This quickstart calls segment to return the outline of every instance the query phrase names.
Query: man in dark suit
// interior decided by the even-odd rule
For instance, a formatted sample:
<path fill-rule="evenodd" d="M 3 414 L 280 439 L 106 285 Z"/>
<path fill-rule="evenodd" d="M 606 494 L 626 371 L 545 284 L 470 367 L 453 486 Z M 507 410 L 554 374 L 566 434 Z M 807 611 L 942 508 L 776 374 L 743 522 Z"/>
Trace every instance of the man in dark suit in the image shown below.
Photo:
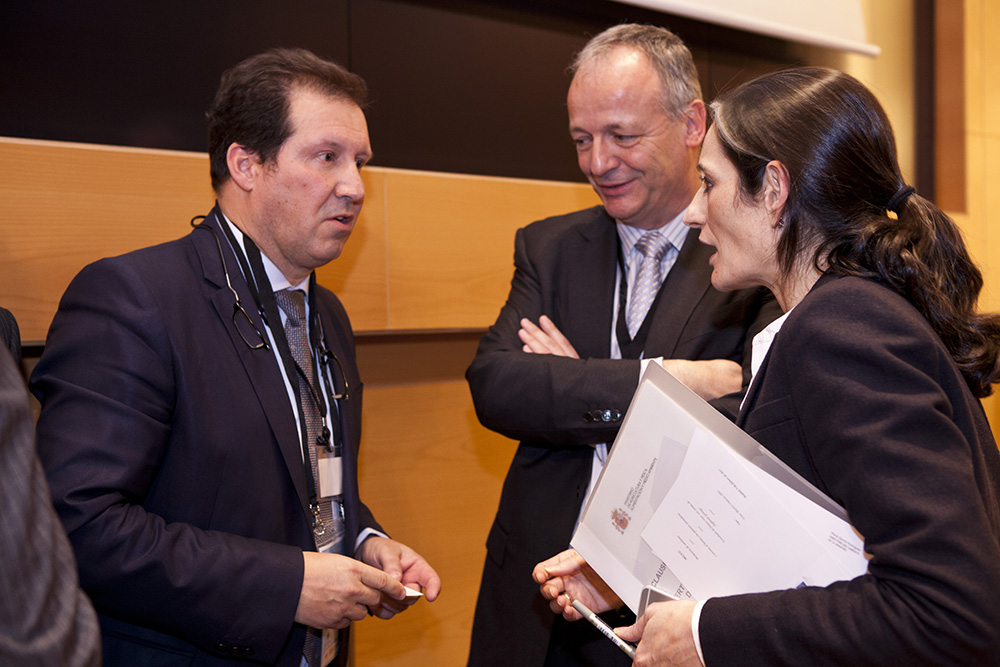
<path fill-rule="evenodd" d="M 750 373 L 740 368 L 751 337 L 779 313 L 775 305 L 756 289 L 723 294 L 710 287 L 710 252 L 682 222 L 683 214 L 698 187 L 697 160 L 705 129 L 705 110 L 691 54 L 676 36 L 665 29 L 624 24 L 594 37 L 577 58 L 567 99 L 571 132 L 581 167 L 604 205 L 541 221 L 516 232 L 515 271 L 507 303 L 483 340 L 467 373 L 478 416 L 485 426 L 521 441 L 505 481 L 497 515 L 487 541 L 487 555 L 473 628 L 469 665 L 597 665 L 630 664 L 624 654 L 588 624 L 570 624 L 552 614 L 531 577 L 534 564 L 566 549 L 582 508 L 636 388 L 644 363 L 659 363 L 733 419 Z"/>
<path fill-rule="evenodd" d="M 388 619 L 410 602 L 404 584 L 436 598 L 441 582 L 431 567 L 411 549 L 386 537 L 358 496 L 356 473 L 363 389 L 356 367 L 351 323 L 336 296 L 316 284 L 313 270 L 338 257 L 355 224 L 365 195 L 360 169 L 372 154 L 362 107 L 367 88 L 360 78 L 303 50 L 275 50 L 248 59 L 225 73 L 209 116 L 210 161 L 217 206 L 186 238 L 89 265 L 72 282 L 62 300 L 31 384 L 42 405 L 38 428 L 39 449 L 57 508 L 76 552 L 81 582 L 100 614 L 106 664 L 304 664 L 347 664 L 347 625 L 369 613 Z"/>

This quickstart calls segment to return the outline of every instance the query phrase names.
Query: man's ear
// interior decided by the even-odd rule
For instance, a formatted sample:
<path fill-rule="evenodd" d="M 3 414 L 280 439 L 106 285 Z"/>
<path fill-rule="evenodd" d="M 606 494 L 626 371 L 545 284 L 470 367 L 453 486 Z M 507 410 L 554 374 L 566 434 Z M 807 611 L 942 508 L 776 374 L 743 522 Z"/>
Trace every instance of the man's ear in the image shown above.
<path fill-rule="evenodd" d="M 257 154 L 249 151 L 240 144 L 234 143 L 229 146 L 226 154 L 227 164 L 232 182 L 241 189 L 248 192 L 252 190 L 260 172 L 261 163 Z"/>
<path fill-rule="evenodd" d="M 781 216 L 789 194 L 790 178 L 786 167 L 780 161 L 772 160 L 766 165 L 763 186 L 763 202 L 768 212 L 773 214 L 776 222 Z"/>
<path fill-rule="evenodd" d="M 703 141 L 706 131 L 706 111 L 704 103 L 700 100 L 694 100 L 685 109 L 683 113 L 683 118 L 685 122 L 685 143 L 688 148 L 698 148 Z"/>

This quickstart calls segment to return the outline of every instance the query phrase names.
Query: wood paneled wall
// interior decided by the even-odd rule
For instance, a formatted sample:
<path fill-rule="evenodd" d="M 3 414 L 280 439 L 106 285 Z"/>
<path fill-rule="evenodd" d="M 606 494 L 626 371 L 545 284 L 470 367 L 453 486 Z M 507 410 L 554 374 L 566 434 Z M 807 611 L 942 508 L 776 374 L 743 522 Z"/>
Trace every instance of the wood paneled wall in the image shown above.
<path fill-rule="evenodd" d="M 359 346 L 359 364 L 366 380 L 363 446 L 360 463 L 361 495 L 393 536 L 421 552 L 443 577 L 443 595 L 431 605 L 423 601 L 389 622 L 369 618 L 356 626 L 356 666 L 407 667 L 420 664 L 459 667 L 466 662 L 475 601 L 485 555 L 485 542 L 500 496 L 501 485 L 517 444 L 480 426 L 474 413 L 463 373 L 474 354 L 478 336 L 466 334 L 366 337 Z"/>
<path fill-rule="evenodd" d="M 982 310 L 1000 312 L 1000 189 L 997 185 L 1000 174 L 1000 46 L 996 36 L 1000 30 L 1000 4 L 992 0 L 942 0 L 941 5 L 953 8 L 964 8 L 964 36 L 960 42 L 949 46 L 954 50 L 960 50 L 964 55 L 964 69 L 965 135 L 958 139 L 965 142 L 966 214 L 952 214 L 963 229 L 972 254 L 983 270 L 985 285 L 980 301 Z M 1000 441 L 1000 397 L 996 393 L 983 402 L 995 433 Z"/>
<path fill-rule="evenodd" d="M 367 194 L 362 216 L 341 258 L 317 272 L 320 282 L 337 292 L 348 308 L 356 332 L 416 330 L 481 329 L 492 323 L 505 297 L 512 273 L 513 230 L 539 218 L 600 203 L 588 185 L 491 177 L 466 176 L 371 167 L 365 170 Z M 192 216 L 207 213 L 215 199 L 209 185 L 207 154 L 0 138 L 0 264 L 4 278 L 0 283 L 0 301 L 17 315 L 25 342 L 42 342 L 63 290 L 75 274 L 90 261 L 185 235 Z"/>

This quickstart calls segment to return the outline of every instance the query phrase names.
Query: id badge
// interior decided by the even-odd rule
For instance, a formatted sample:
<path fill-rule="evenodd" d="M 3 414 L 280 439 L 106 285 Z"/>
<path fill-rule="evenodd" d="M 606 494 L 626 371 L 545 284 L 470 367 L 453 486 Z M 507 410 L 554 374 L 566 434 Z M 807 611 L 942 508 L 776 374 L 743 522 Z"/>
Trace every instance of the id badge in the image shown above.
<path fill-rule="evenodd" d="M 319 498 L 329 498 L 339 496 L 342 492 L 342 457 L 336 456 L 324 447 L 319 447 L 317 451 L 317 463 L 319 482 Z"/>
<path fill-rule="evenodd" d="M 338 630 L 334 629 L 324 629 L 322 635 L 322 650 L 321 665 L 328 665 L 333 662 L 336 657 L 338 644 L 337 640 L 338 636 Z"/>

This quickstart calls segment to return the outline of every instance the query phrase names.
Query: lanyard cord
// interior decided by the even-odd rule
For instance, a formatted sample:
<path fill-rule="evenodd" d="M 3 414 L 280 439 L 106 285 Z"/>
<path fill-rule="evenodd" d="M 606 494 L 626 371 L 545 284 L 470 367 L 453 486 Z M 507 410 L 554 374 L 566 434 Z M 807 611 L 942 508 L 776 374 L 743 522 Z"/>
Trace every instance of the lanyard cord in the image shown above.
<path fill-rule="evenodd" d="M 315 505 L 318 496 L 309 453 L 305 448 L 320 445 L 332 450 L 335 456 L 342 453 L 342 444 L 339 425 L 334 421 L 334 445 L 330 439 L 331 434 L 327 424 L 327 405 L 322 391 L 317 392 L 308 379 L 304 371 L 292 355 L 282 326 L 277 304 L 258 247 L 244 231 L 243 236 L 245 254 L 239 251 L 239 246 L 229 226 L 219 212 L 217 219 L 235 254 L 246 279 L 247 284 L 261 317 L 274 338 L 277 349 L 288 378 L 299 377 L 302 381 L 296 384 L 297 407 L 310 505 Z M 328 395 L 333 396 L 329 381 L 328 352 L 324 344 L 325 336 L 320 319 L 317 313 L 315 297 L 316 288 L 314 273 L 310 278 L 309 300 L 310 312 L 307 327 L 311 347 L 310 358 L 315 359 L 312 350 L 319 350 L 321 362 L 316 374 L 320 375 Z M 300 387 L 304 385 L 307 389 L 309 397 L 317 407 L 322 419 L 322 430 L 317 443 L 310 443 L 302 405 L 303 397 Z M 271 326 L 272 321 L 280 326 Z"/>

